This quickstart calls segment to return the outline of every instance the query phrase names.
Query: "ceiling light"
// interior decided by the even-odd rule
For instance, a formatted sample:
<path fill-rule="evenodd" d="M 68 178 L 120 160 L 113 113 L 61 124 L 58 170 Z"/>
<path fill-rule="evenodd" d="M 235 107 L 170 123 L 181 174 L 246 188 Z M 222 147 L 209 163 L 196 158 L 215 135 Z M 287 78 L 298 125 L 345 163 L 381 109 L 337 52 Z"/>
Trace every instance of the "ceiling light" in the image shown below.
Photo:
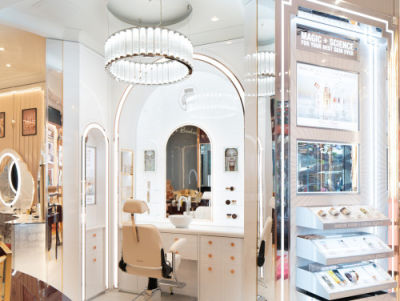
<path fill-rule="evenodd" d="M 0 47 L 0 51 L 5 51 L 5 48 L 4 47 Z"/>
<path fill-rule="evenodd" d="M 217 16 L 213 16 L 211 19 L 212 22 L 216 22 L 220 20 L 219 19 Z"/>
<path fill-rule="evenodd" d="M 157 27 L 137 27 L 123 30 L 116 33 L 109 37 L 105 44 L 105 67 L 116 80 L 135 84 L 152 85 L 170 84 L 181 80 L 192 74 L 193 70 L 193 47 L 189 39 L 177 32 L 168 29 Z"/>
<path fill-rule="evenodd" d="M 230 45 L 231 43 L 232 45 L 232 41 L 226 41 L 226 44 Z"/>
<path fill-rule="evenodd" d="M 8 68 L 12 67 L 11 66 L 11 64 L 6 64 L 5 66 Z"/>

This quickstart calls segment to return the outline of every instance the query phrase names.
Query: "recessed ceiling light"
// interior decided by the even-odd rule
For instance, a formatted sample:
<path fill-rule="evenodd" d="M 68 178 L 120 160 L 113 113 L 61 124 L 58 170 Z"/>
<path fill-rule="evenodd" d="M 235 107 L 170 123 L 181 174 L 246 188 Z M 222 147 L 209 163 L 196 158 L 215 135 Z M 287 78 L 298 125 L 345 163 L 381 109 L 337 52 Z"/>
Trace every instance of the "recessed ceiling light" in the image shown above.
<path fill-rule="evenodd" d="M 219 19 L 217 16 L 213 16 L 211 19 L 212 22 L 216 22 L 220 20 Z"/>
<path fill-rule="evenodd" d="M 226 44 L 230 45 L 231 43 L 232 45 L 232 41 L 226 41 Z"/>
<path fill-rule="evenodd" d="M 11 64 L 6 64 L 5 66 L 8 68 L 12 67 L 11 66 Z"/>
<path fill-rule="evenodd" d="M 0 47 L 0 51 L 5 51 L 5 48 L 4 47 Z"/>

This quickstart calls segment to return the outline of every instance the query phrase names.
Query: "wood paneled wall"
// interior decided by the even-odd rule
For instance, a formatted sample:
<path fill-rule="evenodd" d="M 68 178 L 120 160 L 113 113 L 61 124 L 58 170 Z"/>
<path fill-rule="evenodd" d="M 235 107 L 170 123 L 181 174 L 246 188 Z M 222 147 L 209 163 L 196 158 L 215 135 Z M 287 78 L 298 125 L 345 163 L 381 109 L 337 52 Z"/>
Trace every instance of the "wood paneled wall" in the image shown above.
<path fill-rule="evenodd" d="M 29 86 L 12 91 L 0 91 L 0 112 L 6 112 L 5 125 L 5 137 L 0 139 L 0 151 L 6 148 L 14 149 L 23 159 L 27 165 L 33 177 L 35 184 L 34 205 L 37 201 L 37 186 L 38 174 L 42 157 L 46 153 L 45 144 L 45 111 L 44 84 L 33 87 Z M 22 109 L 37 108 L 37 131 L 36 135 L 30 136 L 22 136 Z"/>

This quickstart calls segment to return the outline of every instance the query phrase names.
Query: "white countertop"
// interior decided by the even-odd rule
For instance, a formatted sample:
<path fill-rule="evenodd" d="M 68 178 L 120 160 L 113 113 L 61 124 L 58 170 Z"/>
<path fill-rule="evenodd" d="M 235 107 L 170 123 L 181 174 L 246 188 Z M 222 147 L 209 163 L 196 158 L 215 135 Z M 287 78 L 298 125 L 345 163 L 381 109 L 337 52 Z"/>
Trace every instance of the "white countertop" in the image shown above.
<path fill-rule="evenodd" d="M 161 233 L 175 233 L 191 235 L 203 235 L 216 236 L 227 237 L 244 238 L 244 232 L 243 228 L 237 227 L 220 226 L 207 223 L 194 223 L 190 224 L 188 228 L 177 228 L 173 225 L 167 220 L 165 221 L 138 221 L 137 224 L 153 224 L 158 228 Z M 130 224 L 130 222 L 124 222 L 124 224 Z"/>

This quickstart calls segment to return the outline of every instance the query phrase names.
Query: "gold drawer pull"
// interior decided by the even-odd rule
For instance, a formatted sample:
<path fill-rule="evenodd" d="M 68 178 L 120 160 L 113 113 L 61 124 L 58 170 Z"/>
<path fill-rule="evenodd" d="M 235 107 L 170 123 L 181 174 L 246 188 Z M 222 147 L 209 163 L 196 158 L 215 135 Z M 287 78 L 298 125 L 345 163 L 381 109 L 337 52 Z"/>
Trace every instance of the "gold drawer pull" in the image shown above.
<path fill-rule="evenodd" d="M 212 245 L 213 242 L 211 240 L 207 242 L 209 243 L 207 244 Z"/>
<path fill-rule="evenodd" d="M 232 242 L 231 245 L 231 247 L 234 247 L 235 245 L 236 244 Z"/>
<path fill-rule="evenodd" d="M 95 232 L 92 236 L 92 237 L 96 237 L 97 236 Z"/>
<path fill-rule="evenodd" d="M 93 260 L 93 262 L 96 262 L 97 261 L 95 257 Z"/>
<path fill-rule="evenodd" d="M 236 257 L 232 256 L 230 258 L 232 261 L 236 259 L 234 258 Z"/>
<path fill-rule="evenodd" d="M 212 258 L 212 254 L 208 254 L 208 257 L 211 258 Z"/>
<path fill-rule="evenodd" d="M 178 241 L 180 239 L 178 238 L 174 238 L 174 241 Z"/>
<path fill-rule="evenodd" d="M 96 250 L 96 246 L 93 246 L 93 250 Z"/>
<path fill-rule="evenodd" d="M 178 250 L 177 252 L 176 250 L 175 254 L 179 254 Z"/>
<path fill-rule="evenodd" d="M 212 271 L 212 267 L 208 267 L 208 271 Z"/>
<path fill-rule="evenodd" d="M 230 273 L 233 274 L 235 273 L 235 270 L 232 269 L 231 271 L 230 269 Z"/>

